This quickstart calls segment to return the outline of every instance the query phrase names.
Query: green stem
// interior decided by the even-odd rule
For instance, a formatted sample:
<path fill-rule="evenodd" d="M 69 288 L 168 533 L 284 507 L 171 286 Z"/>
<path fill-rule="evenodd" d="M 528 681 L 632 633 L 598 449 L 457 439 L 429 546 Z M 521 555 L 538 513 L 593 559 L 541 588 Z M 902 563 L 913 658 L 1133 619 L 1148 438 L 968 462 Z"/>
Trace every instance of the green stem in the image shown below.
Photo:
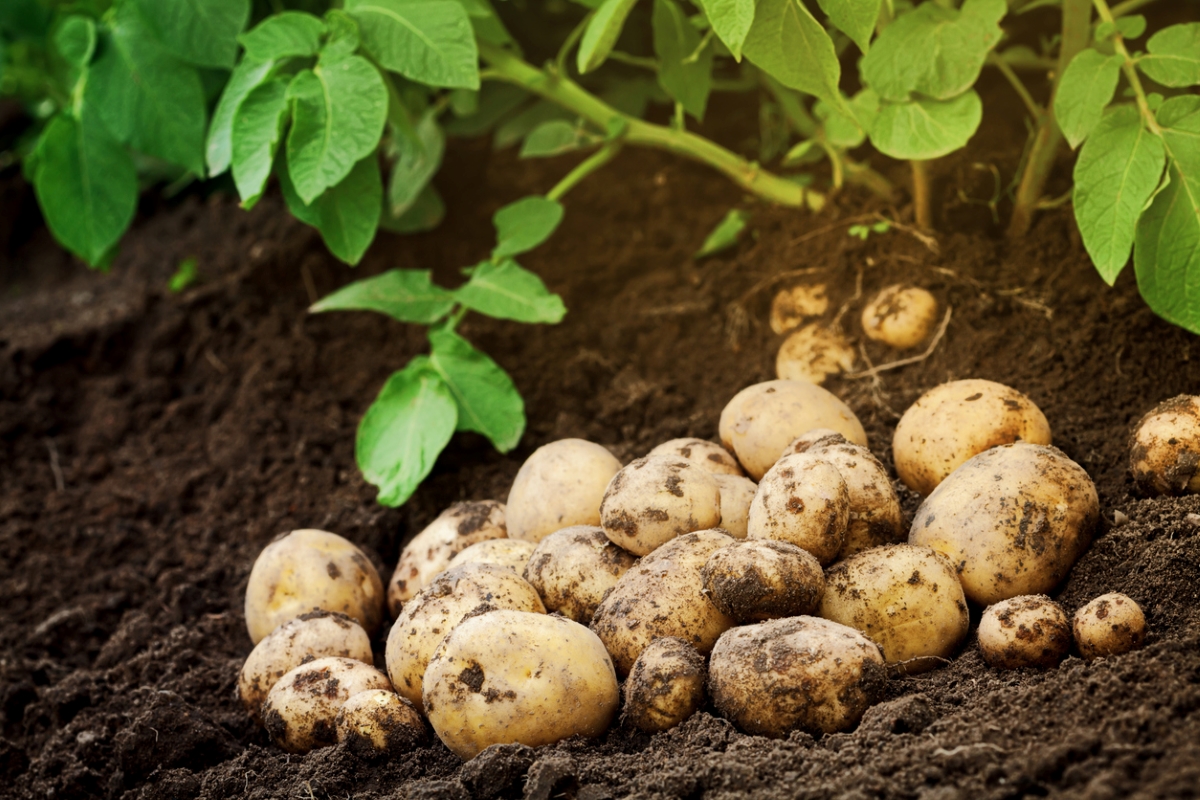
<path fill-rule="evenodd" d="M 928 167 L 928 161 L 920 160 L 910 160 L 913 184 L 913 198 L 915 218 L 917 227 L 924 230 L 933 230 L 931 203 L 931 185 Z"/>
<path fill-rule="evenodd" d="M 636 56 L 622 51 L 615 50 L 610 52 L 608 58 L 613 61 L 655 72 L 659 71 L 659 64 L 657 60 L 653 58 Z"/>
<path fill-rule="evenodd" d="M 1013 52 L 997 53 L 993 51 L 991 56 L 1013 69 L 1048 71 L 1056 69 L 1058 63 L 1057 59 L 1029 54 L 1025 54 L 1019 51 Z M 998 66 L 990 57 L 988 62 Z"/>
<path fill-rule="evenodd" d="M 1117 18 L 1131 14 L 1156 1 L 1157 0 L 1126 0 L 1112 7 L 1111 11 L 1114 18 Z"/>
<path fill-rule="evenodd" d="M 1019 77 L 1005 61 L 994 53 L 989 53 L 988 62 L 997 67 L 1003 76 L 1007 79 L 1024 103 L 1036 122 L 1040 122 L 1046 113 L 1044 109 L 1036 102 Z"/>
<path fill-rule="evenodd" d="M 700 56 L 711 40 L 715 33 L 714 29 L 710 28 L 705 33 L 700 42 L 692 53 L 683 59 L 681 63 L 686 65 L 694 63 L 698 61 Z"/>
<path fill-rule="evenodd" d="M 853 160 L 843 154 L 843 159 L 845 167 L 845 180 L 849 183 L 864 187 L 885 201 L 890 202 L 894 201 L 896 191 L 894 185 L 885 177 L 867 165 Z"/>
<path fill-rule="evenodd" d="M 816 135 L 820 130 L 820 126 L 803 105 L 799 95 L 784 87 L 773 78 L 760 70 L 759 74 L 763 85 L 774 98 L 791 126 L 800 137 L 810 138 Z"/>
<path fill-rule="evenodd" d="M 620 140 L 608 142 L 600 149 L 578 165 L 565 176 L 550 190 L 544 195 L 551 200 L 558 201 L 568 192 L 589 175 L 612 160 L 619 152 L 622 146 Z"/>
<path fill-rule="evenodd" d="M 445 326 L 447 330 L 453 332 L 465 317 L 469 310 L 466 306 L 459 305 L 447 319 Z"/>
<path fill-rule="evenodd" d="M 831 181 L 832 185 L 835 190 L 841 189 L 844 183 L 844 169 L 841 155 L 822 137 L 816 140 L 817 144 L 825 153 L 831 165 L 832 171 Z"/>
<path fill-rule="evenodd" d="M 571 49 L 578 43 L 584 34 L 589 23 L 594 15 L 594 11 L 588 13 L 571 32 L 563 43 L 555 59 L 555 67 L 558 75 L 566 75 L 568 71 L 567 62 Z"/>
<path fill-rule="evenodd" d="M 1138 108 L 1148 129 L 1157 135 L 1161 134 L 1161 129 L 1149 105 L 1146 92 L 1135 67 L 1134 62 L 1126 47 L 1122 35 L 1118 32 L 1114 34 L 1113 41 L 1114 50 L 1124 58 L 1122 69 L 1131 87 L 1134 91 Z M 1093 4 L 1102 21 L 1111 23 L 1115 21 L 1115 16 L 1105 0 L 1093 0 Z"/>

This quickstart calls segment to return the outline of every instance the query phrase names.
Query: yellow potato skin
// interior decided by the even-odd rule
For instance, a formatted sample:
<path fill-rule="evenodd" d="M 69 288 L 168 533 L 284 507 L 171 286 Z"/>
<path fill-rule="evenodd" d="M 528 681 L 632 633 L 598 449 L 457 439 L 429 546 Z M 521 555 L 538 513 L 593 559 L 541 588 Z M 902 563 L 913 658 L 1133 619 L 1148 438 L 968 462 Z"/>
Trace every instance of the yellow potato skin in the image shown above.
<path fill-rule="evenodd" d="M 714 475 L 720 494 L 720 522 L 718 527 L 738 539 L 746 539 L 748 531 L 748 520 L 750 506 L 757 491 L 757 484 L 745 477 L 728 475 Z"/>
<path fill-rule="evenodd" d="M 664 455 L 684 458 L 715 475 L 743 476 L 744 472 L 733 455 L 718 444 L 702 439 L 689 437 L 670 440 L 652 449 L 646 456 Z"/>
<path fill-rule="evenodd" d="M 470 546 L 454 557 L 447 566 L 447 570 L 466 565 L 480 563 L 503 567 L 511 570 L 518 575 L 522 574 L 530 556 L 537 546 L 529 541 L 504 538 L 482 541 Z"/>
<path fill-rule="evenodd" d="M 815 455 L 804 453 L 782 457 L 761 480 L 748 512 L 747 539 L 772 539 L 791 543 L 811 553 L 823 566 L 831 563 L 844 548 L 849 522 L 850 499 L 846 484 L 836 467 Z"/>
<path fill-rule="evenodd" d="M 1179 495 L 1200 491 L 1200 397 L 1181 395 L 1164 402 L 1143 417 L 1136 426 L 1130 441 L 1131 462 L 1130 470 L 1138 490 L 1146 496 Z"/>
<path fill-rule="evenodd" d="M 715 527 L 721 520 L 720 490 L 712 474 L 688 460 L 669 456 L 649 456 L 634 461 L 619 471 L 610 481 L 600 507 L 601 524 L 610 540 L 635 555 L 644 556 L 679 535 Z"/>
<path fill-rule="evenodd" d="M 573 526 L 555 532 L 538 543 L 524 570 L 524 577 L 537 590 L 547 609 L 585 625 L 590 623 L 603 597 L 637 561 L 637 557 L 614 544 L 599 526 Z"/>
<path fill-rule="evenodd" d="M 350 697 L 342 706 L 335 720 L 338 742 L 345 742 L 351 750 L 362 755 L 399 755 L 414 749 L 426 741 L 426 731 L 423 719 L 410 703 L 392 691 L 378 689 L 361 692 Z"/>
<path fill-rule="evenodd" d="M 1126 653 L 1140 648 L 1144 643 L 1146 632 L 1146 621 L 1143 612 L 1136 602 L 1123 593 L 1110 593 L 1098 597 L 1076 611 L 1072 625 L 1076 643 L 1081 655 L 1087 660 Z"/>
<path fill-rule="evenodd" d="M 1069 652 L 1072 640 L 1071 625 L 1065 611 L 1056 603 L 1044 595 L 1021 595 L 988 607 L 983 613 L 977 633 L 981 653 L 988 665 L 1001 669 L 1032 667 L 1050 668 L 1056 666 Z"/>
<path fill-rule="evenodd" d="M 937 302 L 935 297 L 926 289 L 896 284 L 880 290 L 863 309 L 861 319 L 862 327 L 868 338 L 896 349 L 905 349 L 914 347 L 928 339 L 937 318 Z"/>
<path fill-rule="evenodd" d="M 603 446 L 580 439 L 562 439 L 540 447 L 526 460 L 518 472 L 510 491 L 507 502 L 508 536 L 512 538 L 537 542 L 559 529 L 576 525 L 600 525 L 600 505 L 610 480 L 621 468 L 621 463 Z"/>
<path fill-rule="evenodd" d="M 337 741 L 336 718 L 344 703 L 358 693 L 377 689 L 390 691 L 392 687 L 386 676 L 372 666 L 350 659 L 328 657 L 315 660 L 294 669 L 283 676 L 270 691 L 262 710 L 265 727 L 276 745 L 291 753 L 304 753 L 316 748 L 331 745 Z"/>
<path fill-rule="evenodd" d="M 676 637 L 665 637 L 653 641 L 636 660 L 625 684 L 625 705 L 622 714 L 623 721 L 644 732 L 655 733 L 671 729 L 685 721 L 704 704 L 707 673 L 704 658 L 691 645 Z"/>

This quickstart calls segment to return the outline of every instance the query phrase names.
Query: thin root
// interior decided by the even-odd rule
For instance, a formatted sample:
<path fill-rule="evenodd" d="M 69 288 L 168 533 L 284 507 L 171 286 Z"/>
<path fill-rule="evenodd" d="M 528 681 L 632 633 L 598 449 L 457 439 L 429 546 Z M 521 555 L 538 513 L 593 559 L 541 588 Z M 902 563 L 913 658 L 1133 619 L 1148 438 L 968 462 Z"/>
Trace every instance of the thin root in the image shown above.
<path fill-rule="evenodd" d="M 874 376 L 882 372 L 917 363 L 927 359 L 933 354 L 944 335 L 952 316 L 952 307 L 948 307 L 935 335 L 924 353 L 920 355 L 899 360 L 873 367 L 861 372 L 848 374 L 844 377 L 850 379 L 860 379 Z"/>

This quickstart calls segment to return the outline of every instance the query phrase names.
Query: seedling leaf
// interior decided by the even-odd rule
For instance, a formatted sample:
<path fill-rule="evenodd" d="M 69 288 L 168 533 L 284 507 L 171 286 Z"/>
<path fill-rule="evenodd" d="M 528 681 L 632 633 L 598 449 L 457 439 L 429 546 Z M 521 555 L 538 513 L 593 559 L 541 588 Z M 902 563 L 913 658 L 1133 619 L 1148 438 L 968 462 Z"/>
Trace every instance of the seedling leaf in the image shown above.
<path fill-rule="evenodd" d="M 508 258 L 535 248 L 551 236 L 563 219 L 564 209 L 559 202 L 541 196 L 530 196 L 510 204 L 498 210 L 492 219 L 497 232 L 497 245 L 492 254 L 493 261 Z"/>
<path fill-rule="evenodd" d="M 388 194 L 392 216 L 402 214 L 411 207 L 441 165 L 445 146 L 444 136 L 437 122 L 436 112 L 430 111 L 423 116 L 415 128 L 415 138 L 405 137 L 395 137 L 399 154 L 390 177 Z"/>
<path fill-rule="evenodd" d="M 701 35 L 685 16 L 683 10 L 675 0 L 654 0 L 652 21 L 654 48 L 659 62 L 658 83 L 670 97 L 681 104 L 687 112 L 697 119 L 703 118 L 712 83 L 713 50 L 706 46 L 694 60 L 690 60 L 701 43 Z"/>
<path fill-rule="evenodd" d="M 1200 23 L 1187 23 L 1171 26 L 1157 32 L 1147 42 L 1149 53 L 1137 62 L 1137 66 L 1149 77 L 1162 85 L 1172 87 L 1184 87 L 1200 84 Z"/>
<path fill-rule="evenodd" d="M 190 257 L 182 260 L 179 264 L 175 272 L 169 280 L 168 287 L 171 292 L 177 294 L 184 291 L 196 282 L 198 275 L 198 261 L 194 258 Z"/>
<path fill-rule="evenodd" d="M 760 0 L 753 23 L 744 43 L 743 50 L 746 57 L 785 86 L 813 95 L 838 108 L 844 107 L 839 89 L 840 67 L 833 43 L 829 36 L 800 0 Z"/>
<path fill-rule="evenodd" d="M 608 57 L 614 47 L 629 14 L 637 0 L 605 0 L 596 9 L 584 32 L 577 55 L 577 68 L 581 74 L 585 74 L 599 67 Z"/>
<path fill-rule="evenodd" d="M 523 143 L 520 153 L 520 158 L 557 156 L 597 144 L 601 141 L 600 137 L 591 133 L 579 125 L 560 119 L 541 123 L 528 134 Z"/>
<path fill-rule="evenodd" d="M 739 209 L 731 209 L 708 235 L 699 250 L 694 254 L 694 258 L 701 259 L 730 248 L 736 244 L 747 225 L 751 215 L 746 211 Z"/>
<path fill-rule="evenodd" d="M 379 312 L 402 322 L 429 325 L 444 317 L 456 303 L 452 293 L 432 283 L 430 271 L 393 269 L 373 277 L 354 282 L 323 298 L 308 309 L 312 313 L 351 310 L 367 310 Z"/>
<path fill-rule="evenodd" d="M 328 31 L 325 43 L 321 50 L 321 57 L 329 62 L 353 54 L 358 50 L 361 43 L 360 29 L 357 20 L 341 9 L 331 9 L 324 14 L 324 21 Z"/>
<path fill-rule="evenodd" d="M 233 145 L 232 172 L 243 206 L 248 208 L 254 205 L 262 195 L 272 168 L 288 110 L 287 93 L 288 85 L 285 80 L 275 79 L 257 87 L 245 98 L 236 111 L 233 124 Z"/>
<path fill-rule="evenodd" d="M 237 38 L 245 49 L 248 58 L 258 61 L 315 55 L 321 50 L 321 38 L 327 31 L 326 25 L 320 18 L 305 12 L 286 11 L 269 17 L 252 29 Z"/>
<path fill-rule="evenodd" d="M 899 159 L 925 160 L 940 157 L 965 146 L 980 124 L 982 113 L 982 105 L 978 94 L 972 89 L 950 100 L 941 101 L 922 98 L 902 103 L 884 103 L 870 130 L 870 138 L 875 147 L 886 155 Z"/>
<path fill-rule="evenodd" d="M 385 207 L 380 220 L 380 227 L 393 233 L 406 234 L 420 233 L 434 229 L 440 224 L 445 214 L 445 205 L 440 195 L 432 184 L 427 184 L 412 204 L 397 217 Z"/>
<path fill-rule="evenodd" d="M 869 50 L 871 36 L 875 29 L 879 16 L 881 0 L 818 0 L 820 7 L 830 18 L 833 24 L 855 42 L 864 54 Z"/>
<path fill-rule="evenodd" d="M 169 52 L 183 61 L 200 67 L 232 68 L 237 55 L 236 38 L 246 25 L 250 15 L 250 0 L 133 0 L 134 4 Z"/>
<path fill-rule="evenodd" d="M 489 261 L 481 263 L 472 269 L 470 280 L 455 292 L 456 299 L 468 308 L 492 317 L 530 323 L 559 323 L 567 311 L 560 297 L 549 292 L 539 277 L 510 259 L 497 262 Z"/>
<path fill-rule="evenodd" d="M 480 85 L 478 66 L 478 53 L 471 21 L 463 5 L 455 0 L 346 0 L 346 11 L 360 23 L 363 46 L 384 67 L 417 82 L 437 87 L 478 89 Z"/>
<path fill-rule="evenodd" d="M 274 62 L 257 62 L 244 58 L 233 71 L 216 107 L 208 132 L 205 150 L 209 176 L 214 177 L 229 169 L 232 161 L 232 135 L 233 119 L 239 105 L 253 89 L 269 79 L 275 66 Z"/>
<path fill-rule="evenodd" d="M 341 182 L 325 191 L 311 204 L 304 203 L 293 186 L 284 158 L 276 159 L 276 170 L 287 205 L 294 216 L 319 230 L 326 245 L 333 254 L 344 262 L 353 265 L 357 263 L 374 238 L 382 211 L 383 187 L 376 155 L 372 153 L 357 163 Z"/>
<path fill-rule="evenodd" d="M 1123 57 L 1117 54 L 1106 56 L 1093 49 L 1086 49 L 1075 56 L 1063 73 L 1054 101 L 1054 111 L 1056 120 L 1072 149 L 1077 148 L 1101 120 L 1104 109 L 1112 100 L 1119 78 Z"/>
<path fill-rule="evenodd" d="M 479 351 L 456 333 L 446 330 L 433 329 L 429 333 L 432 350 L 430 361 L 452 393 L 457 404 L 457 430 L 477 432 L 486 436 L 497 450 L 503 453 L 510 451 L 517 445 L 525 429 L 524 403 L 510 376 L 487 355 Z"/>

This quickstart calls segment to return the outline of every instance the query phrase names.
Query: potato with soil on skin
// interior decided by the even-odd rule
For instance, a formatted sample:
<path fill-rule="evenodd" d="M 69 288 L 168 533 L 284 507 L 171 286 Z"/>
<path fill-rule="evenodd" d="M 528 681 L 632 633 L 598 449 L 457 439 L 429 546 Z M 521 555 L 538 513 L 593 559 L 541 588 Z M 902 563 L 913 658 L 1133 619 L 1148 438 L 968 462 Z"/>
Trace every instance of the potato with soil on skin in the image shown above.
<path fill-rule="evenodd" d="M 612 543 L 599 526 L 574 526 L 553 533 L 538 543 L 524 570 L 524 578 L 536 589 L 548 611 L 558 613 L 584 625 L 589 623 L 604 596 L 637 561 L 637 557 Z"/>
<path fill-rule="evenodd" d="M 848 528 L 850 501 L 846 483 L 833 465 L 815 455 L 805 453 L 787 456 L 779 460 L 762 479 L 750 508 L 748 519 L 748 539 L 770 539 L 789 542 L 811 553 L 823 566 L 831 563 L 844 548 Z"/>
<path fill-rule="evenodd" d="M 820 564 L 813 555 L 791 543 L 772 540 L 744 540 L 717 550 L 709 557 L 702 570 L 704 585 L 710 599 L 717 608 L 740 623 L 757 622 L 778 618 L 812 614 L 817 608 L 825 588 L 825 579 Z"/>
<path fill-rule="evenodd" d="M 987 606 L 1018 595 L 1047 593 L 1061 582 L 1090 543 L 1100 513 L 1095 485 L 1084 470 L 1055 447 L 1018 443 L 989 449 L 969 460 L 942 482 L 917 510 L 909 535 L 909 543 L 932 548 L 950 557 L 969 600 Z"/>
<path fill-rule="evenodd" d="M 410 702 L 392 691 L 379 689 L 361 692 L 348 699 L 339 711 L 335 720 L 338 742 L 345 742 L 350 749 L 360 755 L 400 755 L 423 745 L 427 737 L 423 719 Z"/>
<path fill-rule="evenodd" d="M 324 610 L 342 613 L 356 620 L 370 635 L 378 630 L 383 620 L 384 589 L 378 573 L 361 549 L 342 537 L 325 531 L 302 529 L 278 537 L 261 552 L 251 570 L 246 591 L 245 614 L 248 631 L 255 645 L 282 624 L 313 610 Z"/>
<path fill-rule="evenodd" d="M 538 542 L 556 530 L 577 525 L 600 525 L 600 505 L 610 480 L 621 468 L 621 463 L 603 446 L 579 439 L 563 439 L 540 447 L 526 460 L 518 472 L 508 496 L 507 507 L 508 534 L 510 538 Z"/>
<path fill-rule="evenodd" d="M 740 729 L 750 734 L 779 738 L 798 728 L 813 733 L 830 733 L 847 730 L 858 722 L 867 708 L 881 698 L 888 677 L 879 648 L 856 630 L 822 619 L 802 616 L 776 620 L 732 629 L 719 638 L 709 661 L 709 693 L 716 707 Z"/>
<path fill-rule="evenodd" d="M 555 743 L 571 736 L 599 737 L 607 730 L 619 707 L 619 688 L 613 666 L 600 640 L 586 627 L 565 618 L 514 611 L 494 611 L 466 620 L 446 637 L 431 660 L 425 676 L 424 705 L 431 725 L 443 743 L 460 758 L 468 760 L 492 744 L 516 742 L 533 747 Z"/>
<path fill-rule="evenodd" d="M 732 398 L 722 411 L 719 423 L 720 438 L 725 449 L 734 453 L 751 478 L 757 481 L 773 466 L 786 446 L 804 433 L 817 428 L 828 428 L 843 434 L 852 443 L 866 446 L 867 440 L 863 427 L 849 407 L 828 391 L 806 381 L 775 380 L 753 385 L 744 389 Z"/>
<path fill-rule="evenodd" d="M 1130 470 L 1138 490 L 1146 496 L 1171 495 L 1175 496 L 1200 491 L 1200 397 L 1181 395 L 1162 403 L 1140 419 L 1132 435 L 1130 442 Z"/>
<path fill-rule="evenodd" d="M 601 504 L 601 525 L 611 541 L 635 555 L 644 556 L 679 535 L 715 527 L 721 521 L 720 491 L 712 475 L 689 461 L 667 456 L 649 456 L 632 462 L 612 477 Z"/>
<path fill-rule="evenodd" d="M 1088 660 L 1127 653 L 1141 648 L 1144 643 L 1146 632 L 1146 622 L 1143 612 L 1135 601 L 1122 593 L 1110 593 L 1098 597 L 1076 611 L 1073 620 L 1074 637 L 1081 655 Z"/>
<path fill-rule="evenodd" d="M 828 376 L 850 371 L 853 367 L 856 359 L 855 350 L 841 333 L 818 324 L 812 323 L 792 332 L 781 345 L 776 357 L 775 369 L 778 379 L 805 381 L 820 385 Z"/>
<path fill-rule="evenodd" d="M 704 703 L 707 672 L 704 658 L 688 643 L 676 637 L 665 637 L 653 641 L 636 660 L 624 685 L 625 701 L 622 720 L 647 733 L 656 733 L 670 729 L 684 722 Z"/>
<path fill-rule="evenodd" d="M 1063 608 L 1045 595 L 1022 595 L 1005 600 L 988 607 L 982 615 L 977 634 L 981 652 L 986 663 L 1000 669 L 1013 669 L 1027 667 L 1051 668 L 1057 666 L 1069 652 L 1072 639 L 1070 622 Z"/>
<path fill-rule="evenodd" d="M 519 575 L 522 574 L 529 558 L 536 548 L 535 544 L 529 541 L 504 538 L 479 542 L 465 549 L 453 558 L 446 568 L 448 570 L 470 564 L 489 564 L 509 569 Z"/>
<path fill-rule="evenodd" d="M 941 384 L 922 395 L 904 414 L 897 425 L 893 439 L 893 459 L 898 476 L 905 485 L 923 495 L 928 495 L 950 474 L 969 459 L 993 447 L 1019 441 L 1044 445 L 1051 445 L 1051 430 L 1043 413 L 1029 398 L 1012 388 L 988 380 L 970 379 Z"/>
<path fill-rule="evenodd" d="M 337 740 L 336 718 L 343 705 L 358 693 L 371 690 L 391 690 L 392 686 L 384 674 L 370 665 L 347 658 L 328 657 L 315 660 L 294 669 L 283 676 L 270 691 L 262 709 L 264 724 L 273 741 L 281 748 L 291 753 L 304 753 L 316 748 L 335 744 Z"/>
<path fill-rule="evenodd" d="M 720 522 L 717 527 L 728 532 L 733 538 L 745 539 L 747 535 L 749 510 L 757 490 L 757 484 L 745 477 L 726 475 L 714 475 L 720 494 Z"/>
<path fill-rule="evenodd" d="M 953 565 L 944 555 L 926 547 L 898 544 L 866 550 L 836 564 L 825 573 L 825 592 L 820 601 L 819 616 L 860 631 L 879 646 L 886 664 L 905 674 L 914 674 L 936 668 L 952 657 L 966 636 L 969 628 L 969 613 L 964 594 Z"/>
<path fill-rule="evenodd" d="M 744 476 L 744 472 L 734 456 L 718 444 L 697 438 L 681 438 L 668 441 L 653 448 L 646 456 L 670 456 L 686 459 L 714 475 Z"/>
<path fill-rule="evenodd" d="M 905 349 L 914 347 L 927 340 L 932 332 L 937 318 L 938 306 L 936 298 L 924 288 L 896 284 L 882 289 L 864 307 L 861 318 L 862 327 L 868 338 L 896 349 Z"/>
<path fill-rule="evenodd" d="M 777 334 L 783 334 L 800 325 L 805 319 L 822 315 L 828 310 L 829 301 L 825 284 L 806 285 L 800 284 L 779 291 L 773 300 L 769 319 L 771 329 Z"/>

